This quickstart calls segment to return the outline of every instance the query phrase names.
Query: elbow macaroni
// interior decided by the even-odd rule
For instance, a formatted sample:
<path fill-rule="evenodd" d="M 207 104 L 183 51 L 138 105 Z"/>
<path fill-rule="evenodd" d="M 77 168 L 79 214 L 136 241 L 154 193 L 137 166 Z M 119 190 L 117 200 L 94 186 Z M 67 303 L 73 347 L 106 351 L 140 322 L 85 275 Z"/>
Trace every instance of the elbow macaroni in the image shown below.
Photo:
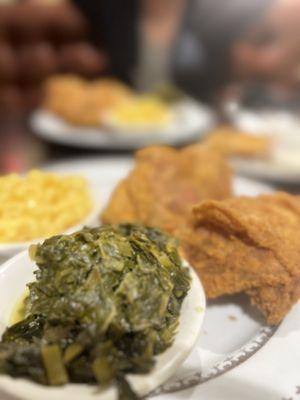
<path fill-rule="evenodd" d="M 77 176 L 62 176 L 35 170 L 30 172 L 25 176 L 20 176 L 13 174 L 0 177 L 0 243 L 8 243 L 26 241 L 47 237 L 61 233 L 67 229 L 81 222 L 90 212 L 93 206 L 87 182 L 83 177 Z"/>

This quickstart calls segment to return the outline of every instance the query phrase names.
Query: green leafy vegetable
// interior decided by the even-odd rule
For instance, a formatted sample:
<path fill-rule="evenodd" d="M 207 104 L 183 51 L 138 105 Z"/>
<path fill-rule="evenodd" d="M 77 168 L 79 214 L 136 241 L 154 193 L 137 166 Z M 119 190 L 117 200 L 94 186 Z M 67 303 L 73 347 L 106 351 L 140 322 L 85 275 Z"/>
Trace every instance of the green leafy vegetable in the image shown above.
<path fill-rule="evenodd" d="M 56 236 L 47 240 L 42 244 L 31 248 L 30 253 L 37 265 L 36 281 L 29 284 L 29 296 L 26 303 L 24 320 L 7 329 L 0 345 L 0 373 L 26 377 L 43 384 L 54 385 L 62 385 L 68 382 L 109 384 L 115 382 L 119 391 L 119 399 L 133 400 L 137 398 L 124 378 L 127 373 L 148 373 L 153 368 L 155 361 L 154 356 L 166 350 L 172 343 L 177 327 L 182 302 L 190 288 L 190 277 L 178 254 L 176 240 L 155 229 L 133 225 L 107 225 L 102 227 L 91 229 L 86 228 L 73 234 Z"/>
<path fill-rule="evenodd" d="M 46 372 L 49 384 L 56 386 L 66 384 L 68 381 L 68 376 L 63 361 L 60 347 L 57 345 L 49 345 L 41 347 L 41 351 L 43 362 Z"/>

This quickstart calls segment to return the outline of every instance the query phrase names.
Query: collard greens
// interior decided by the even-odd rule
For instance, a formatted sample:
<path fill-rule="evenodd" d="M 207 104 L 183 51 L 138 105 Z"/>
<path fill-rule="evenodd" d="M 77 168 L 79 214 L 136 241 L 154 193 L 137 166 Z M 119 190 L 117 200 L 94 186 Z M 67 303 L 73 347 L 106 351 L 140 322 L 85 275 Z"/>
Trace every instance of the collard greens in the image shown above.
<path fill-rule="evenodd" d="M 109 384 L 115 382 L 119 390 L 119 399 L 136 399 L 124 377 L 128 373 L 148 373 L 154 365 L 154 356 L 164 351 L 173 341 L 177 326 L 182 302 L 190 287 L 189 271 L 184 267 L 178 254 L 176 240 L 155 229 L 133 225 L 108 225 L 97 228 L 90 229 L 85 228 L 77 233 L 52 237 L 40 245 L 34 246 L 30 249 L 31 256 L 37 265 L 36 281 L 28 285 L 30 293 L 26 303 L 24 320 L 7 329 L 3 336 L 0 346 L 0 372 L 17 377 L 26 377 L 42 384 L 61 385 L 68 382 Z"/>

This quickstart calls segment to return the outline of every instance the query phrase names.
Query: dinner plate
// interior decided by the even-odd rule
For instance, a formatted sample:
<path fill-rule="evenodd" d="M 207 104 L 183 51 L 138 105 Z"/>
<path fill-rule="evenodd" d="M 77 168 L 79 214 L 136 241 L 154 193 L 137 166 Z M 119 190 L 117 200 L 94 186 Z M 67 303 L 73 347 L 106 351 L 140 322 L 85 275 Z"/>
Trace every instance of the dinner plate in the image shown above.
<path fill-rule="evenodd" d="M 193 101 L 187 100 L 181 102 L 173 108 L 173 113 L 174 117 L 169 126 L 162 130 L 139 132 L 116 132 L 102 128 L 76 127 L 69 124 L 62 119 L 47 111 L 41 109 L 34 112 L 30 121 L 31 127 L 34 133 L 41 138 L 54 143 L 75 147 L 98 149 L 135 149 L 152 144 L 163 144 L 176 145 L 191 142 L 197 140 L 214 126 L 215 120 L 213 112 L 208 108 Z"/>
<path fill-rule="evenodd" d="M 234 296 L 215 301 L 208 301 L 203 327 L 195 348 L 185 363 L 177 371 L 171 381 L 163 385 L 151 394 L 156 395 L 177 392 L 203 383 L 213 379 L 240 365 L 252 356 L 264 346 L 272 336 L 278 327 L 268 327 L 258 311 L 250 305 L 248 300 L 243 296 Z M 46 169 L 55 172 L 80 173 L 90 179 L 102 191 L 101 196 L 103 207 L 108 200 L 113 189 L 120 180 L 126 176 L 133 166 L 133 161 L 131 157 L 92 157 L 63 161 L 45 166 Z M 272 187 L 252 180 L 240 177 L 234 177 L 234 191 L 236 195 L 245 195 L 254 196 L 272 192 Z"/>
<path fill-rule="evenodd" d="M 93 209 L 86 218 L 83 219 L 82 222 L 77 224 L 70 228 L 65 231 L 65 233 L 70 233 L 75 231 L 86 225 L 89 226 L 93 225 L 97 222 L 99 213 L 101 208 L 101 197 L 100 192 L 98 186 L 91 181 L 89 181 L 90 185 L 90 190 L 92 199 L 94 204 Z M 27 249 L 30 244 L 43 240 L 39 238 L 40 239 L 35 239 L 30 241 L 22 242 L 9 243 L 5 244 L 0 244 L 0 262 L 5 260 L 21 251 Z"/>
<path fill-rule="evenodd" d="M 156 395 L 177 392 L 212 380 L 239 366 L 247 360 L 251 359 L 271 338 L 278 327 L 268 327 L 256 309 L 252 307 L 244 296 L 236 296 L 214 301 L 209 301 L 206 308 L 204 321 L 201 333 L 194 349 L 182 366 L 177 368 L 175 374 L 172 379 L 153 391 L 152 396 Z M 133 160 L 129 157 L 91 157 L 79 159 L 68 160 L 43 166 L 46 170 L 59 173 L 79 173 L 87 177 L 100 192 L 101 204 L 104 208 L 115 185 L 128 174 L 133 165 Z M 254 196 L 272 191 L 271 187 L 245 178 L 235 177 L 234 182 L 234 191 L 236 195 L 245 195 Z"/>
<path fill-rule="evenodd" d="M 262 160 L 256 159 L 251 160 L 238 158 L 234 158 L 230 161 L 235 171 L 244 176 L 250 178 L 254 179 L 258 179 L 262 181 L 266 181 L 270 183 L 278 184 L 296 185 L 300 183 L 300 165 L 296 167 L 288 165 L 286 163 L 271 159 Z M 300 160 L 300 151 L 299 153 L 299 162 Z"/>
<path fill-rule="evenodd" d="M 151 373 L 144 375 L 134 375 L 128 376 L 130 383 L 136 392 L 141 396 L 147 394 L 169 378 L 178 368 L 186 358 L 197 341 L 203 320 L 205 308 L 205 296 L 201 282 L 193 270 L 186 262 L 185 265 L 189 268 L 192 280 L 191 287 L 182 305 L 178 330 L 173 345 L 163 353 L 156 358 L 156 365 Z M 99 391 L 96 385 L 71 384 L 61 387 L 48 387 L 37 384 L 24 379 L 17 379 L 1 375 L 0 380 L 0 390 L 24 400 L 91 400 L 95 399 L 104 400 L 116 400 L 116 389 L 112 387 Z M 5 263 L 0 271 L 0 329 L 4 329 L 7 325 L 13 310 L 14 306 L 23 293 L 27 283 L 35 280 L 33 272 L 36 268 L 35 264 L 30 260 L 26 250 Z"/>

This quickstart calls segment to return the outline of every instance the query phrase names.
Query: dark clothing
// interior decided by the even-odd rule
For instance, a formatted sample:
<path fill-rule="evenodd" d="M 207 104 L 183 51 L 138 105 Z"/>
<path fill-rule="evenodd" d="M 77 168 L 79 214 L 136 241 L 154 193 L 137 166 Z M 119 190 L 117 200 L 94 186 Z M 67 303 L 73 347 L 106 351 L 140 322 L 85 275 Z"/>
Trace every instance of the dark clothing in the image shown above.
<path fill-rule="evenodd" d="M 81 10 L 88 20 L 90 24 L 93 39 L 95 43 L 107 50 L 109 56 L 111 73 L 117 77 L 127 82 L 131 82 L 133 77 L 133 71 L 137 61 L 138 34 L 137 29 L 139 7 L 138 9 L 139 0 L 73 0 L 74 4 Z"/>

